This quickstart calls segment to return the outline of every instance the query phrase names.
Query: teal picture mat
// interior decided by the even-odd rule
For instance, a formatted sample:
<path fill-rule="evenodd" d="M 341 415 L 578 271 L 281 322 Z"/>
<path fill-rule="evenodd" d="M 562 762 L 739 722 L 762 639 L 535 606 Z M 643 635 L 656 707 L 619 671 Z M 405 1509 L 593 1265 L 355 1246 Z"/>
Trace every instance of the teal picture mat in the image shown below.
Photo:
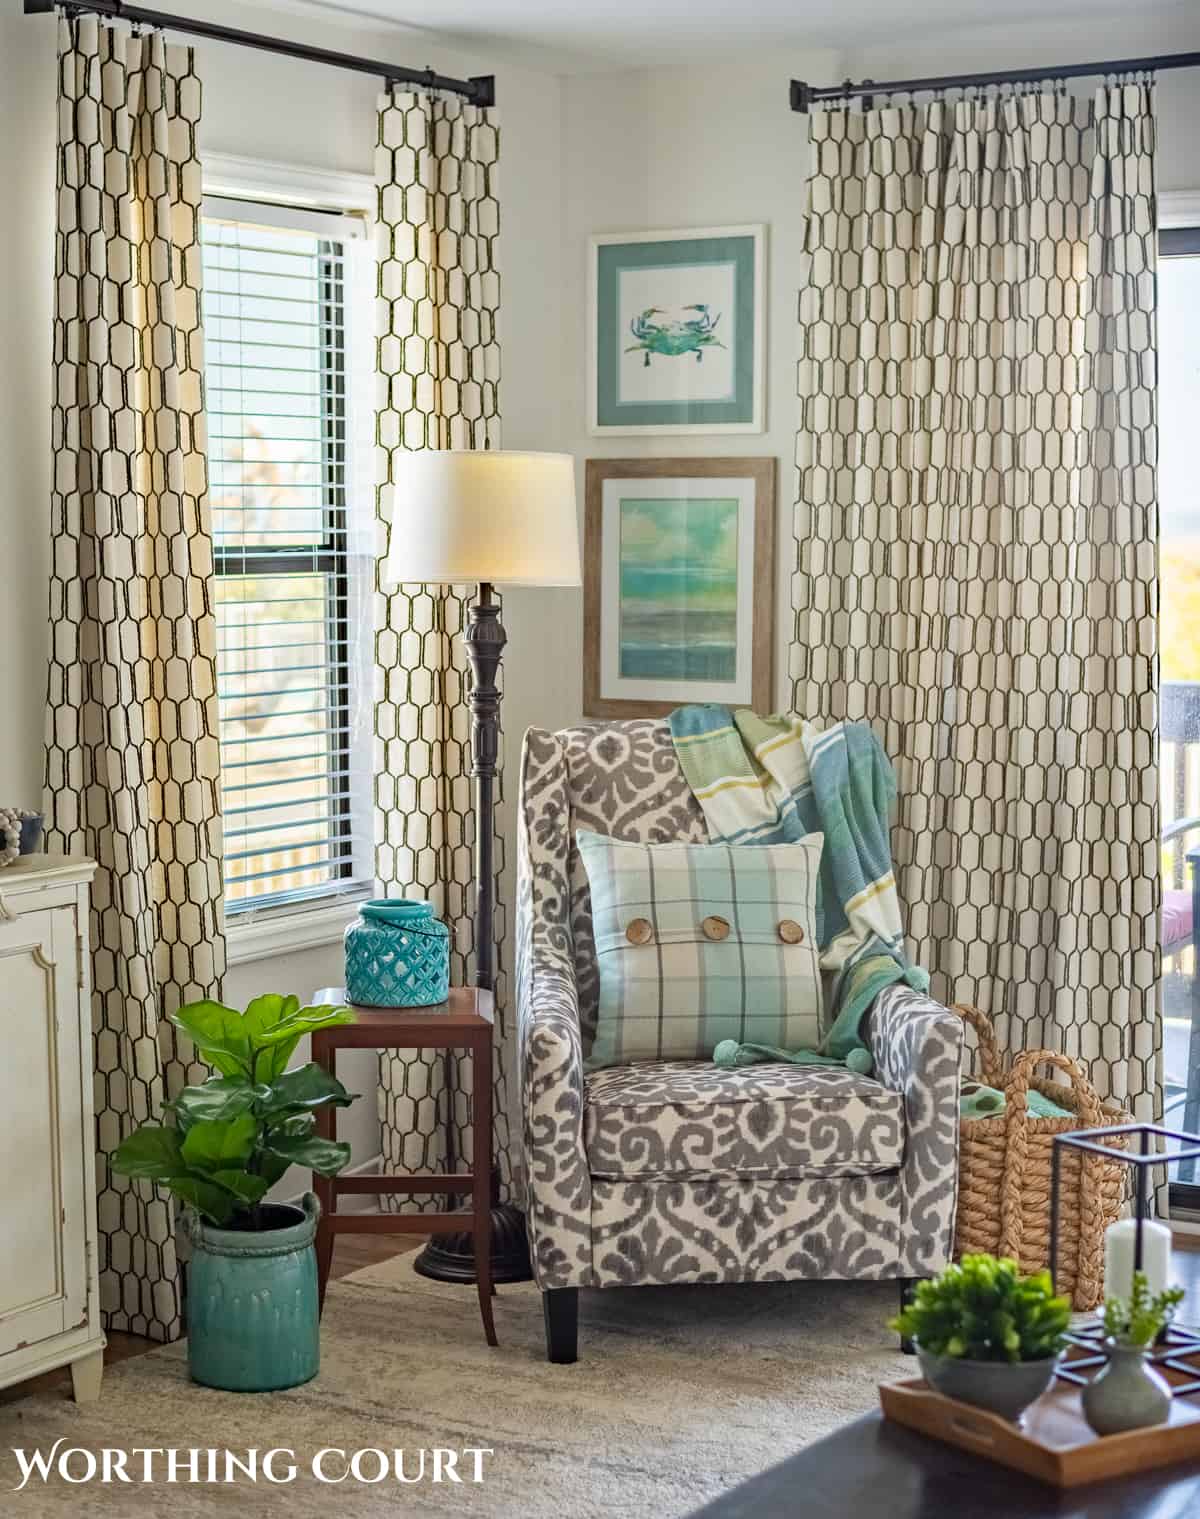
<path fill-rule="evenodd" d="M 742 234 L 733 236 L 648 242 L 599 244 L 597 250 L 596 423 L 601 427 L 753 424 L 754 417 L 756 259 L 754 235 Z M 732 400 L 635 403 L 618 403 L 617 375 L 620 353 L 615 337 L 619 321 L 618 290 L 620 273 L 626 270 L 717 263 L 735 265 L 734 395 Z"/>

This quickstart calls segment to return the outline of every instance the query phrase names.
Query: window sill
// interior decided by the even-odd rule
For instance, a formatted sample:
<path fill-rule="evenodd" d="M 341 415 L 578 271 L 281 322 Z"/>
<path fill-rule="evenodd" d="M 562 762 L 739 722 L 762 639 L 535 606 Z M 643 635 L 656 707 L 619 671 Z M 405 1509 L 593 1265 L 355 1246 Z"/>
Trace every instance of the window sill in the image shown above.
<path fill-rule="evenodd" d="M 359 896 L 340 896 L 332 900 L 236 917 L 226 925 L 227 962 L 231 967 L 279 955 L 341 942 L 346 926 L 356 918 L 359 905 L 370 894 L 364 890 Z"/>

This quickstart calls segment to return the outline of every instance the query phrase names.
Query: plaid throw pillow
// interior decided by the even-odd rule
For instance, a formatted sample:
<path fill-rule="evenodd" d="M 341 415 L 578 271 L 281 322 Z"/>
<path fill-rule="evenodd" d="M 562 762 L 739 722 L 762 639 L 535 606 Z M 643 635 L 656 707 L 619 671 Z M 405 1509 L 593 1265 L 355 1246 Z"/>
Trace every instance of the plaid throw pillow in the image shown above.
<path fill-rule="evenodd" d="M 600 986 L 597 1031 L 587 1066 L 590 1070 L 646 1059 L 707 1059 L 722 1039 L 792 1048 L 814 1047 L 820 1039 L 822 996 L 815 922 L 817 883 L 823 836 L 814 833 L 793 844 L 758 846 L 629 843 L 581 830 L 576 838 L 589 883 Z"/>

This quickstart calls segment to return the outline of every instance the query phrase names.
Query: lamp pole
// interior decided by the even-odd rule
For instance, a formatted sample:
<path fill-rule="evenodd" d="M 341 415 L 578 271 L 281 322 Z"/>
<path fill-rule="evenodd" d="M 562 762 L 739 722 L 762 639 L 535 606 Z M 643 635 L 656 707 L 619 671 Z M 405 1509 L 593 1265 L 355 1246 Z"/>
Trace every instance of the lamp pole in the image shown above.
<path fill-rule="evenodd" d="M 471 606 L 464 636 L 473 676 L 470 699 L 476 826 L 475 850 L 476 882 L 475 931 L 476 985 L 491 992 L 495 986 L 494 908 L 494 832 L 495 780 L 498 766 L 500 692 L 497 680 L 507 637 L 500 619 L 500 608 L 491 583 L 480 582 L 476 602 Z"/>
<path fill-rule="evenodd" d="M 475 983 L 480 989 L 495 991 L 494 893 L 495 782 L 498 768 L 500 692 L 498 678 L 506 636 L 492 583 L 480 581 L 476 601 L 470 606 L 464 637 L 473 677 L 469 701 L 472 723 L 472 772 L 475 784 Z M 496 1201 L 497 1175 L 494 1169 L 491 1229 L 491 1273 L 493 1282 L 508 1283 L 532 1279 L 524 1215 L 514 1205 Z M 465 1231 L 431 1238 L 414 1263 L 414 1269 L 428 1278 L 457 1283 L 475 1282 L 473 1233 Z"/>

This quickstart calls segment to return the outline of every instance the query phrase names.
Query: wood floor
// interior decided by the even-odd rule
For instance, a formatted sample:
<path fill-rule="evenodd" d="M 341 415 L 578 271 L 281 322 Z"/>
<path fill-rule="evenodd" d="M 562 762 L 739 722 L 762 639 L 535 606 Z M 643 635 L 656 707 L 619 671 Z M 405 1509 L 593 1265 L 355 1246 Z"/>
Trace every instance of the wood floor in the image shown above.
<path fill-rule="evenodd" d="M 331 1274 L 334 1279 L 423 1246 L 426 1241 L 395 1236 L 340 1235 L 336 1245 Z M 1172 1258 L 1172 1280 L 1185 1288 L 1186 1296 L 1179 1315 L 1179 1321 L 1200 1326 L 1200 1237 L 1177 1235 Z M 65 1368 L 0 1390 L 0 1406 L 36 1391 L 57 1393 L 66 1398 L 72 1396 L 69 1371 Z M 104 1363 L 110 1365 L 157 1348 L 156 1342 L 134 1335 L 115 1331 L 109 1333 Z"/>

